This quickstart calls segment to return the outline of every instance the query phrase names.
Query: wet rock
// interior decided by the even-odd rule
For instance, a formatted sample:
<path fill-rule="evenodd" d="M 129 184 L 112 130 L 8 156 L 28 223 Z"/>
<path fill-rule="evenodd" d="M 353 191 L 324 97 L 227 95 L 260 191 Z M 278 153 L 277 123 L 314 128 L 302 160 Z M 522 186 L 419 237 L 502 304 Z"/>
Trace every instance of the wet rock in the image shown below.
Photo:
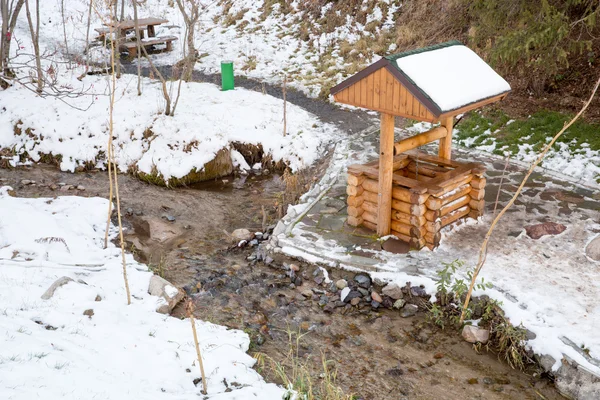
<path fill-rule="evenodd" d="M 393 304 L 393 308 L 397 309 L 401 309 L 406 303 L 406 301 L 402 299 L 397 299 Z"/>
<path fill-rule="evenodd" d="M 391 283 L 387 284 L 382 290 L 382 294 L 396 300 L 403 298 L 403 296 L 402 287 L 396 283 Z"/>
<path fill-rule="evenodd" d="M 91 318 L 94 314 L 94 313 L 93 309 L 88 309 L 83 312 L 83 315 L 88 316 L 91 320 Z"/>
<path fill-rule="evenodd" d="M 363 297 L 369 296 L 369 292 L 368 290 L 361 287 L 357 288 L 357 289 Z"/>
<path fill-rule="evenodd" d="M 353 298 L 350 302 L 350 305 L 355 306 L 359 304 L 361 300 L 360 297 L 355 297 L 357 298 Z"/>
<path fill-rule="evenodd" d="M 533 239 L 538 239 L 546 235 L 556 235 L 561 233 L 566 230 L 566 226 L 564 225 L 552 222 L 543 223 L 527 226 L 525 228 L 527 235 Z"/>
<path fill-rule="evenodd" d="M 46 300 L 50 299 L 58 288 L 68 283 L 74 281 L 70 277 L 64 276 L 55 281 L 46 291 L 42 294 L 41 299 Z"/>
<path fill-rule="evenodd" d="M 382 304 L 383 300 L 379 294 L 377 292 L 373 291 L 372 293 L 371 291 L 371 296 L 372 300 L 377 302 Z"/>
<path fill-rule="evenodd" d="M 371 307 L 374 309 L 378 309 L 380 307 L 380 303 L 374 300 L 373 299 L 370 303 Z"/>
<path fill-rule="evenodd" d="M 297 286 L 301 286 L 303 284 L 303 280 L 302 279 L 300 276 L 296 276 L 294 280 L 294 284 Z"/>
<path fill-rule="evenodd" d="M 489 339 L 489 334 L 490 334 L 489 330 L 483 329 L 476 326 L 470 325 L 465 325 L 462 332 L 462 336 L 464 340 L 470 343 L 480 343 L 485 344 Z"/>
<path fill-rule="evenodd" d="M 127 208 L 126 213 L 127 216 L 132 216 L 134 214 L 134 210 L 131 208 Z"/>
<path fill-rule="evenodd" d="M 428 295 L 424 288 L 423 288 L 419 286 L 415 286 L 411 287 L 411 294 L 412 296 L 421 297 L 427 297 Z"/>
<path fill-rule="evenodd" d="M 160 301 L 156 309 L 156 312 L 164 314 L 169 314 L 173 309 L 184 297 L 184 291 L 177 288 L 164 279 L 154 274 L 150 279 L 148 291 L 149 295 L 157 296 L 163 299 L 165 301 Z"/>
<path fill-rule="evenodd" d="M 254 235 L 254 234 L 247 229 L 240 228 L 233 231 L 231 235 L 232 239 L 236 241 L 236 242 L 244 240 L 249 242 L 253 239 Z"/>
<path fill-rule="evenodd" d="M 341 279 L 337 281 L 336 282 L 335 284 L 338 289 L 341 290 L 347 287 L 348 285 L 347 281 L 345 279 Z"/>
<path fill-rule="evenodd" d="M 372 282 L 370 276 L 365 274 L 359 274 L 354 277 L 355 282 L 357 283 L 359 287 L 366 289 L 367 289 L 371 286 Z"/>
<path fill-rule="evenodd" d="M 413 304 L 407 304 L 402 308 L 401 313 L 401 317 L 405 318 L 414 316 L 417 312 L 419 307 Z"/>
<path fill-rule="evenodd" d="M 585 252 L 587 256 L 593 260 L 598 261 L 600 261 L 600 235 L 597 235 L 586 247 Z"/>

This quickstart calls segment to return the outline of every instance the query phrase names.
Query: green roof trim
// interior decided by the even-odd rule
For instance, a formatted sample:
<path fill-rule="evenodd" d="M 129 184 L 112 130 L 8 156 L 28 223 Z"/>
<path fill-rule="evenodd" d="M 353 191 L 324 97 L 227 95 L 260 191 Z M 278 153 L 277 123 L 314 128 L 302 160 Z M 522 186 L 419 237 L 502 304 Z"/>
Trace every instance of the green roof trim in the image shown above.
<path fill-rule="evenodd" d="M 386 56 L 385 58 L 393 62 L 400 58 L 422 53 L 436 50 L 457 45 L 462 45 L 464 44 L 457 40 L 446 42 L 407 51 Z"/>

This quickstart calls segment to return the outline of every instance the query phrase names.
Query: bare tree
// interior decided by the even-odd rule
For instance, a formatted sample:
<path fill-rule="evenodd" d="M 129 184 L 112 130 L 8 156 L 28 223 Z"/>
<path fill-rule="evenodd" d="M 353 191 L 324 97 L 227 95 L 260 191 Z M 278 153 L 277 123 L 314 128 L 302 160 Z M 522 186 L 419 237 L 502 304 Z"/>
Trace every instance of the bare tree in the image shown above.
<path fill-rule="evenodd" d="M 138 0 L 132 0 L 134 16 L 134 27 L 136 36 L 137 48 L 137 88 L 138 96 L 141 96 L 142 92 L 141 87 L 141 40 L 139 27 L 138 10 L 138 5 L 142 2 L 138 2 Z"/>
<path fill-rule="evenodd" d="M 0 12 L 2 27 L 1 27 L 0 50 L 0 73 L 6 77 L 13 75 L 9 65 L 10 47 L 13 32 L 16 25 L 17 19 L 25 0 L 0 0 Z M 0 78 L 0 84 L 4 89 L 10 85 L 5 80 Z"/>
<path fill-rule="evenodd" d="M 26 0 L 25 4 L 26 6 L 26 14 L 30 30 L 34 51 L 35 61 L 36 65 L 37 79 L 37 87 L 36 91 L 40 95 L 43 91 L 44 78 L 41 64 L 41 60 L 39 42 L 40 13 L 39 0 L 35 0 L 36 4 L 36 15 L 35 28 L 32 19 L 29 4 L 29 0 Z"/>
<path fill-rule="evenodd" d="M 195 34 L 195 28 L 200 16 L 200 10 L 205 10 L 208 6 L 208 4 L 204 4 L 199 0 L 175 0 L 184 19 L 186 27 L 186 39 L 184 47 L 184 59 L 180 62 L 183 64 L 182 79 L 188 82 L 192 79 L 193 68 L 197 58 L 197 51 L 194 44 Z M 187 45 L 187 57 L 185 49 Z"/>

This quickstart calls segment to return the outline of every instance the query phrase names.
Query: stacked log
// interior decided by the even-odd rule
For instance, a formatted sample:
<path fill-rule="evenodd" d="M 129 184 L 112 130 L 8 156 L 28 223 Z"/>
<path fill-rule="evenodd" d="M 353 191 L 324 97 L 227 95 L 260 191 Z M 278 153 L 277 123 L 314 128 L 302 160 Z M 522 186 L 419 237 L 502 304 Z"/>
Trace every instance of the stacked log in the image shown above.
<path fill-rule="evenodd" d="M 426 246 L 432 249 L 439 246 L 442 228 L 468 216 L 476 218 L 483 214 L 485 180 L 482 169 L 474 164 L 458 165 L 455 161 L 452 166 L 410 161 L 394 173 L 413 179 L 413 187 L 406 187 L 395 183 L 392 188 L 391 234 L 408 243 L 411 247 L 419 249 Z M 376 231 L 378 212 L 378 184 L 376 180 L 359 173 L 360 168 L 355 168 L 348 176 L 347 198 L 348 210 L 348 224 L 352 226 L 362 226 Z"/>

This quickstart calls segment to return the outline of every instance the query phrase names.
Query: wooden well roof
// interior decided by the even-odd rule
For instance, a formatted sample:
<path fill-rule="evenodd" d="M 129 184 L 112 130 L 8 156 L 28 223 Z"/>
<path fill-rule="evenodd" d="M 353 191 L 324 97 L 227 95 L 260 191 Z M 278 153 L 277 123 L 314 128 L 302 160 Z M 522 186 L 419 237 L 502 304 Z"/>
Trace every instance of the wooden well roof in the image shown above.
<path fill-rule="evenodd" d="M 435 122 L 447 117 L 456 115 L 502 99 L 510 90 L 509 84 L 475 53 L 459 42 L 454 41 L 407 52 L 387 56 L 378 61 L 332 88 L 331 93 L 338 102 L 422 121 Z"/>

